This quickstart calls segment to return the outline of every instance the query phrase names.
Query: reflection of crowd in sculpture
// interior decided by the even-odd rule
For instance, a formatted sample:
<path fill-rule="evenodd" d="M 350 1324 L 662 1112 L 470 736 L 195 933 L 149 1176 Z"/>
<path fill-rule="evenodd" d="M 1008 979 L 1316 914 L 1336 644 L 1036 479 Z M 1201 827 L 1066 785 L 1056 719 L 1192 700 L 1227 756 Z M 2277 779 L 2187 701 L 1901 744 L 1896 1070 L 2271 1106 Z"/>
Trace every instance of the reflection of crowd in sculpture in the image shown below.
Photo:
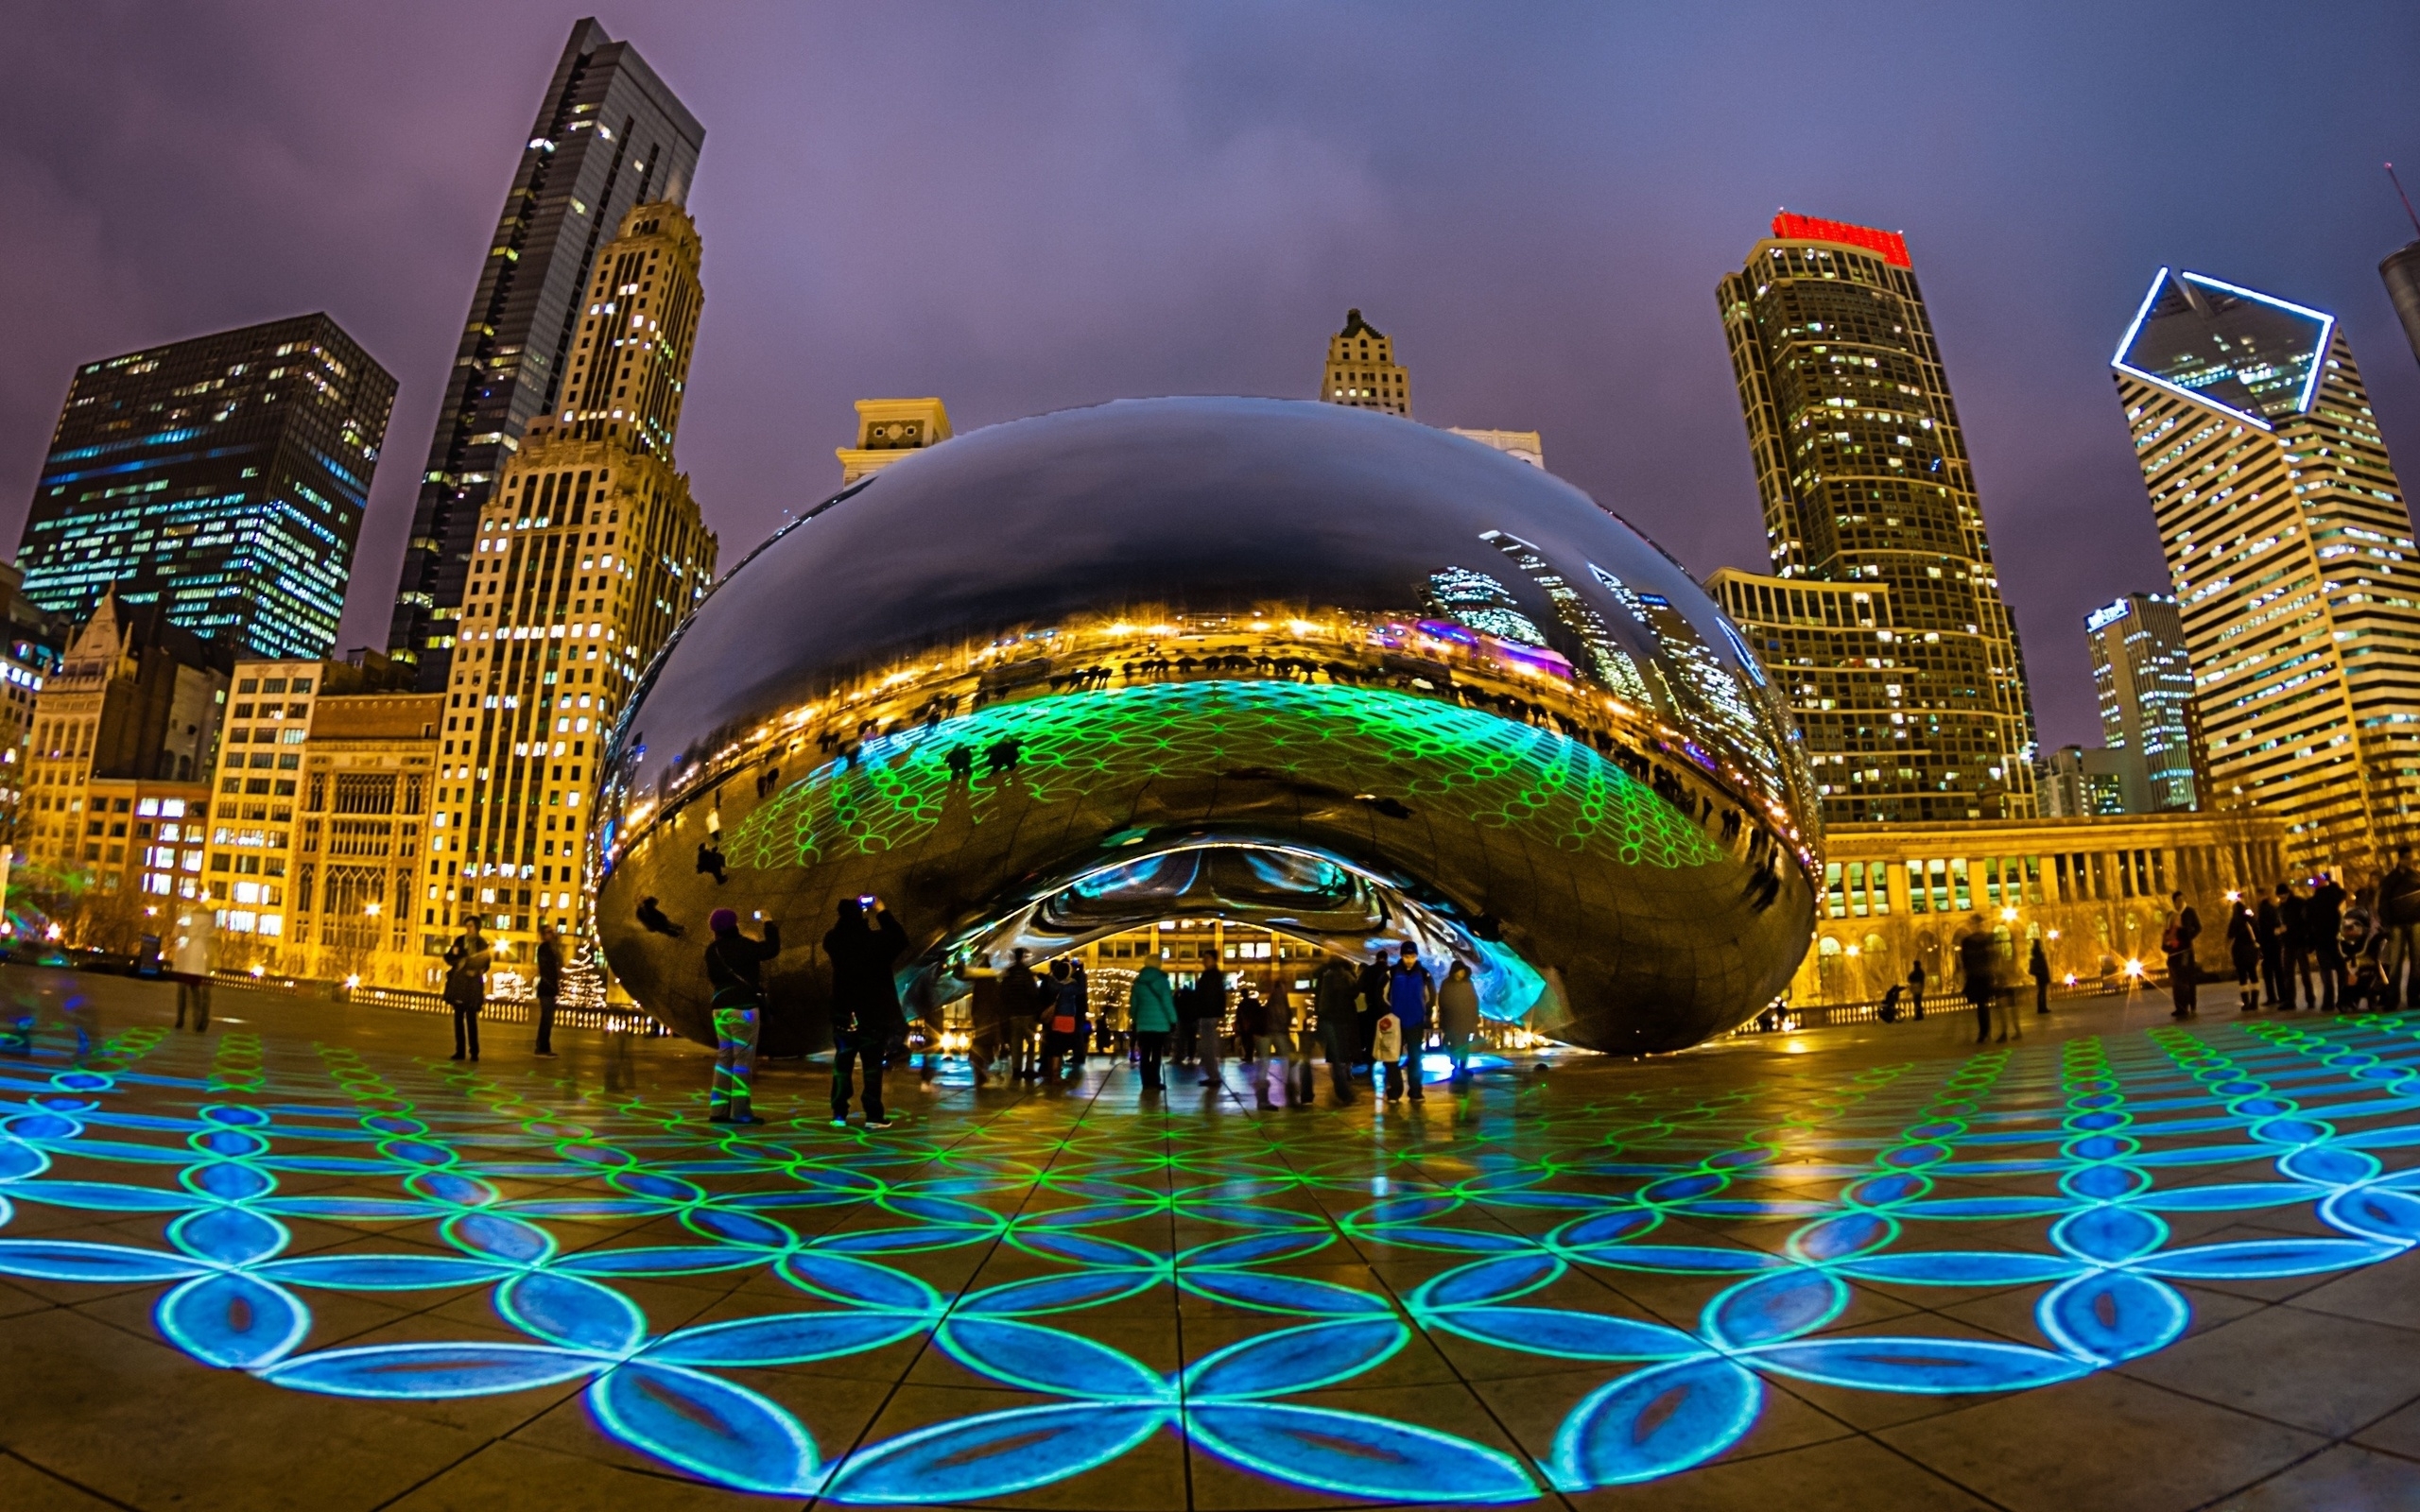
<path fill-rule="evenodd" d="M 967 1053 L 978 1089 L 1001 1080 L 1051 1090 L 1080 1081 L 1091 1055 L 1132 1067 L 1147 1099 L 1166 1093 L 1168 1075 L 1193 1071 L 1205 1091 L 1230 1090 L 1220 1063 L 1229 1045 L 1258 1108 L 1311 1108 L 1317 1099 L 1316 1061 L 1326 1060 L 1334 1103 L 1351 1105 L 1359 1083 L 1388 1102 L 1426 1100 L 1426 1058 L 1433 1045 L 1446 1053 L 1448 1087 L 1467 1091 L 1479 1020 L 1478 986 L 1469 963 L 1457 959 L 1440 980 L 1407 940 L 1392 954 L 1381 949 L 1361 966 L 1329 955 L 1306 995 L 1293 991 L 1282 968 L 1263 980 L 1229 975 L 1206 947 L 1195 973 L 1177 981 L 1153 959 L 1132 976 L 1123 1016 L 1098 1010 L 1082 961 L 1062 955 L 1038 973 L 1018 947 L 1004 971 L 965 972 L 973 987 Z M 893 969 L 909 947 L 907 933 L 877 898 L 845 899 L 821 944 L 831 971 L 832 1125 L 846 1125 L 853 1101 L 861 1102 L 866 1128 L 888 1128 L 883 1078 L 923 1040 L 923 1080 L 931 1081 L 941 1053 L 937 1027 L 901 1006 Z M 702 961 L 714 996 L 717 1042 L 710 1114 L 716 1122 L 753 1123 L 754 1059 L 769 996 L 758 968 L 780 951 L 778 927 L 768 920 L 756 940 L 742 935 L 735 911 L 717 909 Z"/>

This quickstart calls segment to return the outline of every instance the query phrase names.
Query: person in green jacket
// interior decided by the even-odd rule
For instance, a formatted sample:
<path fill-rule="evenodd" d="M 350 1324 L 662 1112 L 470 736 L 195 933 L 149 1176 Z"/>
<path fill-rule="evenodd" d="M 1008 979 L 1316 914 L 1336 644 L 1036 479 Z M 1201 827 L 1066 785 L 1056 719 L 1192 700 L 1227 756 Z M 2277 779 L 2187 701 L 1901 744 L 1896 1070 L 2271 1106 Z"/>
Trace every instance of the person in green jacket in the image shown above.
<path fill-rule="evenodd" d="M 1174 994 L 1169 979 L 1156 961 L 1150 961 L 1136 973 L 1130 991 L 1132 1028 L 1140 1050 L 1144 1092 L 1164 1091 L 1162 1067 L 1170 1035 L 1177 1022 Z"/>
<path fill-rule="evenodd" d="M 1314 982 L 1314 1023 L 1330 1070 L 1335 1098 L 1340 1106 L 1354 1102 L 1352 1071 L 1359 1045 L 1360 971 L 1354 963 L 1340 956 L 1330 956 Z"/>

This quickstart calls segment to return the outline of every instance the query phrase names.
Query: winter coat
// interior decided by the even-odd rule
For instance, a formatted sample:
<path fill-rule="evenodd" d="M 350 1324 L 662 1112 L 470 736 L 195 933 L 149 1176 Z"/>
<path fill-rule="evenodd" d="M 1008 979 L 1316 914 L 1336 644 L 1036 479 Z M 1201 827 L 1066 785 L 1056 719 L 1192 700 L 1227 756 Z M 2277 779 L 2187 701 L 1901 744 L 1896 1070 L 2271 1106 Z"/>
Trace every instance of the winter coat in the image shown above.
<path fill-rule="evenodd" d="M 486 998 L 486 972 L 492 961 L 492 952 L 484 938 L 467 932 L 450 944 L 443 957 L 446 968 L 442 995 L 447 1003 L 456 1008 L 475 1011 L 483 1005 Z"/>
<path fill-rule="evenodd" d="M 1130 993 L 1132 1030 L 1137 1033 L 1172 1032 L 1177 1022 L 1173 988 L 1167 974 L 1155 962 L 1145 966 L 1134 977 Z"/>
<path fill-rule="evenodd" d="M 1184 997 L 1180 1009 L 1180 1016 L 1188 1021 L 1207 1021 L 1215 1026 L 1224 1016 L 1226 989 L 1223 973 L 1217 966 L 1201 971 L 1194 987 Z"/>
<path fill-rule="evenodd" d="M 179 973 L 194 976 L 207 976 L 215 967 L 216 917 L 213 909 L 197 906 L 180 917 L 173 954 L 173 969 Z"/>
<path fill-rule="evenodd" d="M 551 1001 L 560 997 L 562 962 L 562 953 L 560 944 L 553 941 L 542 940 L 537 948 L 536 958 L 537 973 L 536 995 L 542 1000 Z"/>
<path fill-rule="evenodd" d="M 777 925 L 766 923 L 762 941 L 749 939 L 735 928 L 719 934 L 704 948 L 703 960 L 716 1008 L 764 1008 L 765 1000 L 760 972 L 760 963 L 775 958 L 780 950 Z"/>
<path fill-rule="evenodd" d="M 1468 1039 L 1476 1033 L 1478 1022 L 1479 1006 L 1475 980 L 1469 976 L 1449 974 L 1438 990 L 1436 1006 L 1440 1031 L 1449 1041 Z"/>
<path fill-rule="evenodd" d="M 1029 967 L 1019 964 L 1011 966 L 1000 977 L 1000 998 L 1003 1011 L 1009 1018 L 1039 1018 L 1043 1004 L 1050 999 L 1036 974 Z"/>
<path fill-rule="evenodd" d="M 1435 992 L 1434 980 L 1425 966 L 1414 965 L 1408 969 L 1399 965 L 1392 969 L 1387 994 L 1387 1006 L 1402 1022 L 1407 1031 L 1417 1030 L 1426 1024 Z"/>
<path fill-rule="evenodd" d="M 1332 958 L 1317 978 L 1314 988 L 1316 1022 L 1322 1028 L 1351 1027 L 1357 1023 L 1359 992 L 1358 974 L 1350 964 L 1339 958 Z"/>
<path fill-rule="evenodd" d="M 873 1032 L 897 1033 L 906 1030 L 892 968 L 909 947 L 906 933 L 887 908 L 876 914 L 873 929 L 855 921 L 838 924 L 823 936 L 823 948 L 832 968 L 831 1011 L 834 1027 Z"/>

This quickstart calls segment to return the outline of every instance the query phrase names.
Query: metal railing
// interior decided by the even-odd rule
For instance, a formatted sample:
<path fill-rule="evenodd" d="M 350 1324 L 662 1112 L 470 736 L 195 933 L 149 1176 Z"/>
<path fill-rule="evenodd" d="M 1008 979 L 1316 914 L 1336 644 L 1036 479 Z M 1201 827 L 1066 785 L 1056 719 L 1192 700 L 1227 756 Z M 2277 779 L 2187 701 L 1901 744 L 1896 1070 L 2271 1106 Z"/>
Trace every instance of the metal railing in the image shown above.
<path fill-rule="evenodd" d="M 1734 1036 L 1799 1032 L 1806 1029 L 1885 1022 L 1880 1014 L 1883 999 L 1829 1005 L 1781 1005 L 1732 1030 Z M 2104 996 L 2134 990 L 2167 990 L 2166 978 L 2148 975 L 2107 982 L 2098 978 L 2050 983 L 2049 997 L 2053 1000 Z M 1926 995 L 1927 1017 L 1973 1010 L 1960 988 L 1947 986 Z M 1903 993 L 1897 1001 L 1897 1023 L 1915 1022 L 1913 1002 Z M 2002 990 L 2014 993 L 2022 1005 L 2033 997 L 2033 984 L 2029 980 Z"/>
<path fill-rule="evenodd" d="M 339 982 L 223 970 L 213 972 L 215 979 L 232 986 L 301 997 L 432 1014 L 450 1014 L 453 1006 L 439 993 L 414 989 L 378 987 L 366 984 L 350 988 Z M 610 1005 L 602 1007 L 558 1006 L 555 1026 L 636 1033 L 644 1037 L 663 1036 L 671 1032 L 638 1006 L 616 1007 Z M 490 998 L 481 1008 L 481 1018 L 492 1022 L 534 1023 L 538 1006 L 534 998 Z"/>

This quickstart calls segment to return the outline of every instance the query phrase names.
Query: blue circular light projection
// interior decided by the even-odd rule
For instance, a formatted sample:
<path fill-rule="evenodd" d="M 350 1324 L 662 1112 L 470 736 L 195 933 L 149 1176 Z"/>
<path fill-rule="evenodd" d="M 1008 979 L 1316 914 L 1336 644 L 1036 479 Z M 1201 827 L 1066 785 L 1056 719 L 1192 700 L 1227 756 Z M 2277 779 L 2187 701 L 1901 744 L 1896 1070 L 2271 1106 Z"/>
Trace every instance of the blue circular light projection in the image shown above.
<path fill-rule="evenodd" d="M 0 1066 L 0 1275 L 159 1291 L 156 1329 L 198 1363 L 329 1396 L 424 1400 L 580 1383 L 596 1430 L 692 1477 L 734 1490 L 884 1505 L 986 1501 L 1098 1472 L 1163 1433 L 1290 1489 L 1409 1502 L 1509 1503 L 1685 1473 L 1738 1442 L 1790 1383 L 1891 1394 L 2007 1392 L 2070 1381 L 2168 1347 L 2192 1315 L 2180 1283 L 2331 1273 L 2396 1255 L 2420 1241 L 2420 1172 L 2381 1159 L 2420 1144 L 2420 1042 L 2411 1021 L 2387 1016 L 2166 1030 L 1696 1093 L 1583 1074 L 1545 1092 L 1486 1087 L 1455 1122 L 1351 1124 L 1352 1113 L 963 1119 L 871 1136 L 805 1120 L 750 1130 L 704 1124 L 702 1098 L 673 1103 L 261 1041 L 238 1031 L 209 1046 L 142 1028 L 101 1041 L 20 1022 Z M 1370 1380 L 1419 1336 L 1601 1372 L 1546 1443 L 1509 1445 L 1305 1396 Z M 749 1374 L 906 1345 L 937 1350 L 983 1382 L 1044 1400 L 828 1444 Z M 316 1296 L 480 1291 L 513 1339 L 316 1344 Z M 2033 1289 L 2031 1337 L 1956 1335 L 1902 1319 L 1884 1333 L 1841 1325 L 1856 1287 Z M 1170 1372 L 1116 1346 L 1139 1298 L 1215 1303 L 1264 1326 Z M 720 1273 L 752 1312 L 663 1328 L 633 1295 L 652 1280 Z M 155 1244 L 9 1236 L 19 1213 L 43 1208 L 161 1221 Z M 2234 1213 L 2307 1214 L 2321 1232 L 2181 1242 L 2170 1221 Z M 431 1230 L 444 1246 L 295 1248 L 294 1224 Z M 1016 1255 L 1015 1280 L 947 1290 L 918 1261 L 980 1247 Z M 1623 1277 L 1654 1276 L 1688 1308 L 1660 1315 L 1624 1300 Z M 1381 1259 L 1410 1285 L 1345 1284 L 1339 1261 Z M 1787 1225 L 1787 1242 L 1731 1243 L 1719 1236 L 1753 1225 Z"/>

